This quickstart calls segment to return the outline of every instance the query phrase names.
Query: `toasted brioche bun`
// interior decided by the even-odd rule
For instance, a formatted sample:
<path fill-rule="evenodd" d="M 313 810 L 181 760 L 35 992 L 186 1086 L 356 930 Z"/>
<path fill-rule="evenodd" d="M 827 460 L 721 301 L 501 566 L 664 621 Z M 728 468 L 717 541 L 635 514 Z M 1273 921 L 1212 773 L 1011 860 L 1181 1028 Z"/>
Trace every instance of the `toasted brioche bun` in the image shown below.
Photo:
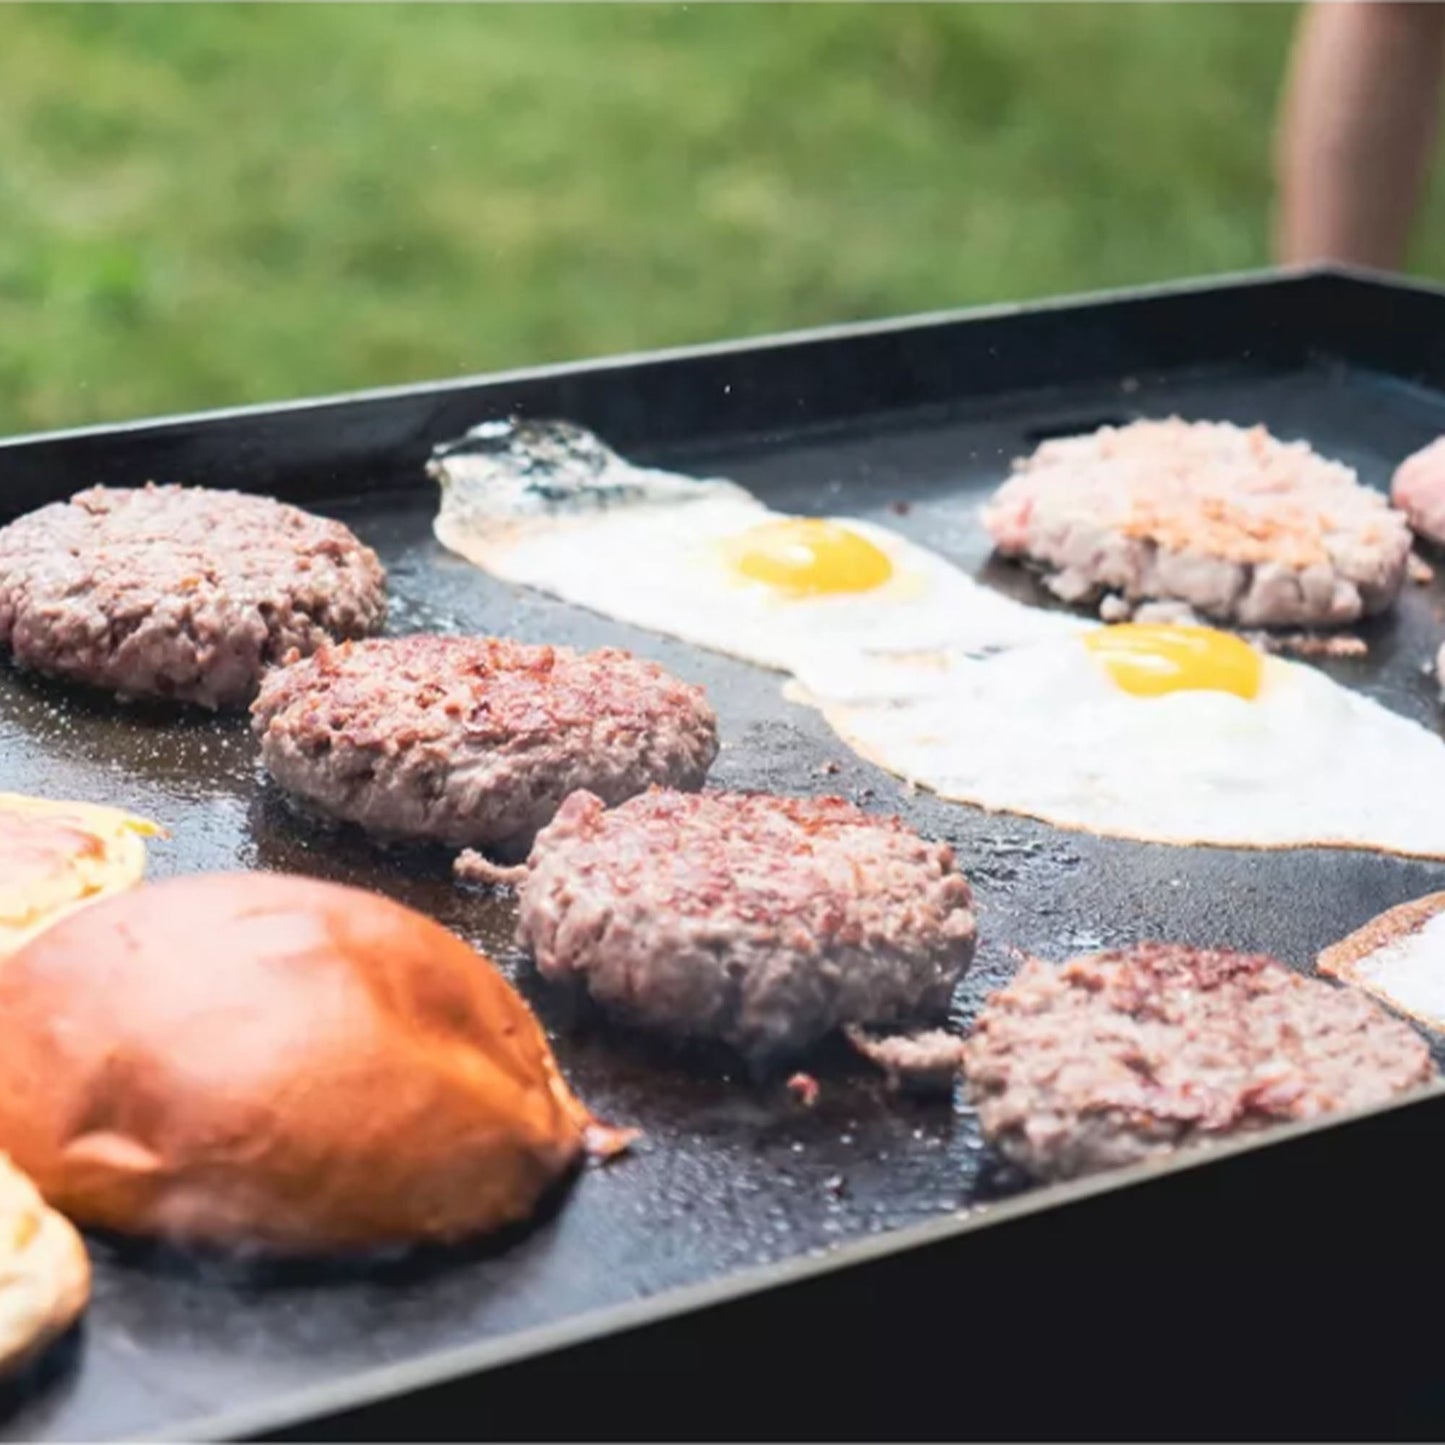
<path fill-rule="evenodd" d="M 78 1233 L 65 1218 L 45 1204 L 32 1182 L 0 1154 L 0 1375 L 18 1368 L 62 1334 L 76 1321 L 88 1302 L 91 1276 L 88 1257 Z"/>
<path fill-rule="evenodd" d="M 539 1024 L 492 964 L 433 921 L 380 895 L 291 875 L 225 874 L 182 878 L 131 891 L 76 912 L 35 939 L 0 968 L 0 1144 L 32 1175 L 45 1198 L 79 1224 L 179 1241 L 252 1247 L 290 1253 L 363 1249 L 414 1241 L 450 1241 L 527 1217 L 543 1192 L 582 1156 L 593 1121 L 564 1084 Z"/>
<path fill-rule="evenodd" d="M 1398 905 L 1371 919 L 1348 936 L 1323 950 L 1316 959 L 1319 971 L 1368 992 L 1398 1010 L 1437 1030 L 1445 1029 L 1445 924 L 1436 924 L 1435 919 L 1445 913 L 1445 892 L 1438 892 Z"/>
<path fill-rule="evenodd" d="M 0 959 L 9 954 L 73 909 L 136 884 L 143 877 L 146 861 L 145 838 L 162 833 L 156 824 L 116 809 L 78 802 L 50 800 L 0 792 Z"/>

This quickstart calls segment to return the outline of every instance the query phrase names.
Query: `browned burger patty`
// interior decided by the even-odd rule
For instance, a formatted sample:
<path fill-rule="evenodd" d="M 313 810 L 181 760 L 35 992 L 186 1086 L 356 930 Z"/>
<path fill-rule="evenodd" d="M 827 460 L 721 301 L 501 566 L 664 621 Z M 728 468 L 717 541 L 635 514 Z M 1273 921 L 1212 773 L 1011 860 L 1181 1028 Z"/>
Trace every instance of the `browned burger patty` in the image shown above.
<path fill-rule="evenodd" d="M 1204 617 L 1250 627 L 1343 625 L 1391 606 L 1405 580 L 1411 542 L 1407 520 L 1345 466 L 1318 455 L 1302 442 L 1280 442 L 1261 427 L 1245 429 L 1223 422 L 1186 422 L 1176 418 L 1047 441 L 1015 469 L 984 510 L 984 522 L 1000 554 L 1032 560 L 1044 570 L 1046 585 L 1065 602 L 1096 604 L 1106 620 L 1118 620 L 1149 601 L 1183 604 Z"/>
<path fill-rule="evenodd" d="M 946 1012 L 955 983 L 971 960 L 976 936 L 970 889 L 946 844 L 925 842 L 896 819 L 869 816 L 843 800 L 710 792 L 692 796 L 656 789 L 610 811 L 586 792 L 570 798 L 535 843 L 520 901 L 518 936 L 548 979 L 579 978 L 599 1003 L 632 1022 L 684 1037 L 720 1039 L 756 1059 L 769 1061 L 804 1048 L 842 1025 L 933 1020 Z"/>
<path fill-rule="evenodd" d="M 1004 1155 L 1037 1178 L 1058 1179 L 1136 1163 L 1176 1148 L 1387 1099 L 1435 1076 L 1429 1051 L 1420 1036 L 1360 994 L 1301 976 L 1269 957 L 1161 944 L 1143 944 L 1131 949 L 1080 957 L 1058 966 L 1031 959 L 1010 985 L 990 997 L 964 1050 L 963 1068 L 985 1135 Z"/>
<path fill-rule="evenodd" d="M 140 489 L 93 488 L 24 516 L 0 530 L 0 641 L 21 667 L 114 692 L 122 698 L 158 697 L 218 708 L 244 704 L 254 695 L 263 670 L 294 649 L 306 654 L 327 640 L 364 636 L 381 628 L 386 616 L 385 574 L 377 556 L 342 525 L 269 498 L 198 488 L 150 486 Z"/>
<path fill-rule="evenodd" d="M 284 790 L 321 812 L 359 825 L 380 838 L 424 840 L 510 852 L 525 849 L 569 793 L 584 787 L 615 804 L 658 782 L 688 790 L 700 787 L 717 752 L 716 717 L 701 689 L 682 682 L 657 665 L 612 648 L 586 653 L 491 638 L 418 635 L 327 647 L 268 675 L 252 710 L 265 766 Z"/>

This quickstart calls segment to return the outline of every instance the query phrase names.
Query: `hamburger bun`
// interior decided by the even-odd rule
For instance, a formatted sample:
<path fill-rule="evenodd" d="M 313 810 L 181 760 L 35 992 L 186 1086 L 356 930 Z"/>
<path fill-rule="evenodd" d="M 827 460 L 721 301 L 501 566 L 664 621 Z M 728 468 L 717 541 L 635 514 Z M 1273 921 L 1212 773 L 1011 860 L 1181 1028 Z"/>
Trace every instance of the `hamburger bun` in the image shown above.
<path fill-rule="evenodd" d="M 580 1160 L 596 1125 L 562 1080 L 541 1027 L 491 963 L 433 921 L 380 895 L 286 874 L 220 874 L 176 879 L 123 894 L 73 914 L 31 942 L 0 969 L 0 1145 L 32 1175 L 45 1198 L 81 1225 L 181 1242 L 252 1247 L 289 1254 L 346 1251 L 425 1241 L 448 1242 L 526 1218 L 546 1189 Z M 603 1133 L 600 1150 L 620 1141 Z"/>
<path fill-rule="evenodd" d="M 145 838 L 162 833 L 156 824 L 116 809 L 85 803 L 43 799 L 0 792 L 0 958 L 7 956 L 72 909 L 134 885 L 143 877 L 146 861 Z"/>
<path fill-rule="evenodd" d="M 1445 892 L 1437 892 L 1390 908 L 1320 953 L 1317 960 L 1318 971 L 1375 996 L 1393 1008 L 1438 1031 L 1445 1028 Z"/>
<path fill-rule="evenodd" d="M 89 1300 L 91 1274 L 88 1257 L 78 1233 L 64 1217 L 47 1207 L 32 1182 L 0 1154 L 0 1374 L 7 1374 L 23 1365 L 76 1322 Z"/>

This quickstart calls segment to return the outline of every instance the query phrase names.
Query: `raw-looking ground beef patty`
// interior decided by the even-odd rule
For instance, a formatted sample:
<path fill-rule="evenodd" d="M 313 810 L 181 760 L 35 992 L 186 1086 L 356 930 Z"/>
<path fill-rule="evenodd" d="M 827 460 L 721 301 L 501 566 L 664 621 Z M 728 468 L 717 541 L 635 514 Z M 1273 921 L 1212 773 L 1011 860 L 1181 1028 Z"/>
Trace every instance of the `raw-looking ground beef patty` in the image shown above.
<path fill-rule="evenodd" d="M 583 787 L 616 804 L 657 783 L 690 790 L 701 786 L 717 752 L 716 719 L 704 693 L 654 664 L 613 648 L 586 653 L 483 637 L 417 635 L 330 647 L 269 674 L 252 709 L 265 766 L 282 788 L 320 812 L 360 825 L 379 838 L 426 840 L 512 853 L 525 850 L 567 795 Z"/>
<path fill-rule="evenodd" d="M 1161 944 L 1142 944 L 1131 949 L 1080 957 L 1058 966 L 1030 959 L 1009 985 L 989 998 L 962 1053 L 967 1089 L 988 1140 L 1006 1156 L 1036 1178 L 1058 1179 L 1131 1164 L 1182 1146 L 1375 1103 L 1426 1082 L 1435 1074 L 1428 1048 L 1414 1029 L 1390 1016 L 1361 994 L 1299 975 L 1269 957 Z"/>
<path fill-rule="evenodd" d="M 1438 546 L 1445 546 L 1445 438 L 1440 438 L 1405 459 L 1395 471 L 1391 484 L 1391 501 L 1407 515 L 1410 524 L 1416 533 Z"/>
<path fill-rule="evenodd" d="M 577 978 L 600 1004 L 629 1021 L 682 1037 L 721 1039 L 761 1063 L 800 1051 L 842 1025 L 933 1021 L 945 1015 L 955 983 L 972 959 L 976 936 L 970 889 L 948 845 L 924 841 L 896 819 L 871 816 L 839 798 L 796 798 L 717 792 L 687 795 L 655 789 L 609 812 L 589 793 L 572 796 L 536 841 L 520 901 L 518 937 L 549 979 Z"/>
<path fill-rule="evenodd" d="M 1000 554 L 1038 563 L 1050 590 L 1067 603 L 1097 604 L 1106 620 L 1119 620 L 1147 601 L 1179 602 L 1216 621 L 1254 627 L 1343 625 L 1391 606 L 1405 578 L 1411 542 L 1407 521 L 1380 494 L 1362 485 L 1352 469 L 1319 456 L 1303 442 L 1280 442 L 1259 426 L 1245 429 L 1224 422 L 1188 422 L 1175 418 L 1046 441 L 1001 486 L 984 510 L 984 522 Z"/>
<path fill-rule="evenodd" d="M 328 640 L 365 636 L 381 628 L 386 617 L 385 573 L 376 555 L 342 525 L 275 500 L 227 491 L 152 485 L 139 489 L 93 488 L 28 514 L 0 529 L 0 641 L 21 667 L 112 691 L 122 698 L 156 697 L 220 708 L 248 703 L 264 670 L 294 649 L 307 654 Z"/>

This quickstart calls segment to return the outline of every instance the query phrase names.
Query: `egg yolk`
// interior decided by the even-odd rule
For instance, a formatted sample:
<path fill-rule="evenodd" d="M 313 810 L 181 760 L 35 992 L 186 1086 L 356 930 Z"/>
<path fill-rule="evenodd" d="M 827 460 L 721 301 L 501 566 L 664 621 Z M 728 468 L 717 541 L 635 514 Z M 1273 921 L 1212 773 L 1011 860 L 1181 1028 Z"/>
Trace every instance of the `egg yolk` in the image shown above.
<path fill-rule="evenodd" d="M 866 592 L 887 582 L 893 574 L 892 562 L 882 550 L 861 535 L 837 523 L 823 519 L 795 518 L 764 523 L 732 539 L 726 548 L 730 564 L 740 575 L 792 596 Z"/>
<path fill-rule="evenodd" d="M 1203 627 L 1166 625 L 1123 624 L 1098 628 L 1084 637 L 1084 645 L 1101 662 L 1116 686 L 1135 696 L 1156 697 L 1179 691 L 1224 691 L 1247 700 L 1255 698 L 1261 688 L 1263 657 L 1236 636 Z"/>

